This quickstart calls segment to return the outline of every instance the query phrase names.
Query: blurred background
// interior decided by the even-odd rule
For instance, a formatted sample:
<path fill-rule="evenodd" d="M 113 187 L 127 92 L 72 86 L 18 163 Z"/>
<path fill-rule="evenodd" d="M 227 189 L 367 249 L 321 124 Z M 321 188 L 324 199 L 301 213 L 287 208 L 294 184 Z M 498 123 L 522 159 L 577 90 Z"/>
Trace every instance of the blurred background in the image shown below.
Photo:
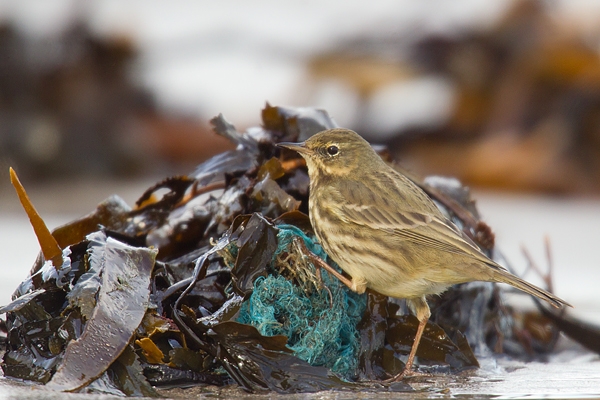
<path fill-rule="evenodd" d="M 96 177 L 125 178 L 185 171 L 229 144 L 211 133 L 206 121 L 221 112 L 240 129 L 259 124 L 260 111 L 267 100 L 275 105 L 314 106 L 326 109 L 340 125 L 355 129 L 373 142 L 388 143 L 405 166 L 423 174 L 438 173 L 456 176 L 468 184 L 506 189 L 555 193 L 599 193 L 600 183 L 600 3 L 593 1 L 374 1 L 347 1 L 342 8 L 335 1 L 248 2 L 72 0 L 20 1 L 1 0 L 0 5 L 0 154 L 3 164 L 13 165 L 24 179 L 40 180 Z"/>
<path fill-rule="evenodd" d="M 260 111 L 266 104 L 325 108 L 339 125 L 355 129 L 373 143 L 387 144 L 403 166 L 422 176 L 433 174 L 454 176 L 475 189 L 484 218 L 498 234 L 500 247 L 521 264 L 520 243 L 526 244 L 544 267 L 543 236 L 549 234 L 553 244 L 557 293 L 574 303 L 598 304 L 597 289 L 584 280 L 599 269 L 593 250 L 600 228 L 600 2 L 592 0 L 525 1 L 521 0 L 336 1 L 332 0 L 183 1 L 133 0 L 0 0 L 0 266 L 17 276 L 0 283 L 2 304 L 32 265 L 38 246 L 8 180 L 8 166 L 13 166 L 50 228 L 89 211 L 110 194 L 119 194 L 131 204 L 151 183 L 173 174 L 186 174 L 203 160 L 232 146 L 212 133 L 207 120 L 221 113 L 240 130 L 260 124 Z"/>

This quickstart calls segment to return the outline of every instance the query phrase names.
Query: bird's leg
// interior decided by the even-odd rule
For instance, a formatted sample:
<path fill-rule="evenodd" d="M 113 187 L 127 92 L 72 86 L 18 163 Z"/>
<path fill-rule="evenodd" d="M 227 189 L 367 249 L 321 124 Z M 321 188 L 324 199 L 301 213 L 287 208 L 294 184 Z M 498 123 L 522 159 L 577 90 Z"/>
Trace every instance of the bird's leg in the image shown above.
<path fill-rule="evenodd" d="M 351 279 L 349 279 L 344 276 L 307 248 L 306 247 L 303 241 L 300 241 L 300 245 L 303 251 L 312 261 L 316 268 L 322 268 L 324 269 L 337 278 L 344 284 L 352 290 L 360 294 L 364 293 L 366 289 L 366 281 L 362 280 L 355 282 Z"/>
<path fill-rule="evenodd" d="M 412 370 L 414 359 L 427 322 L 431 314 L 429 307 L 424 296 L 417 298 L 407 299 L 407 303 L 409 307 L 414 313 L 419 321 L 419 323 L 413 344 L 403 371 L 399 374 L 389 380 L 390 382 L 398 381 L 405 377 L 419 375 L 417 372 Z"/>
<path fill-rule="evenodd" d="M 427 319 L 422 319 L 419 323 L 416 335 L 410 352 L 406 363 L 404 371 L 399 376 L 408 376 L 414 373 L 412 367 L 421 338 L 425 327 L 427 323 Z"/>
<path fill-rule="evenodd" d="M 317 268 L 323 268 L 337 278 L 343 283 L 347 286 L 352 289 L 353 288 L 353 284 L 352 280 L 347 278 L 337 271 L 323 260 L 319 257 L 307 249 L 308 255 Z"/>

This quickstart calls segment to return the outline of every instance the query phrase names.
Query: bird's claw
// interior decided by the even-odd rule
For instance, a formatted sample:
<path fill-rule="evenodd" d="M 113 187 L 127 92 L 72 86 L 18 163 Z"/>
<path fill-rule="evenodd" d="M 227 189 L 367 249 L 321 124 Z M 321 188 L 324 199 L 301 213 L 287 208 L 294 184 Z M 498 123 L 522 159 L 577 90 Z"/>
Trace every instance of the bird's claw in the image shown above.
<path fill-rule="evenodd" d="M 431 374 L 422 372 L 416 371 L 412 369 L 405 369 L 400 373 L 398 374 L 393 377 L 383 381 L 385 383 L 392 383 L 401 381 L 406 378 L 419 377 L 428 377 L 432 376 Z"/>

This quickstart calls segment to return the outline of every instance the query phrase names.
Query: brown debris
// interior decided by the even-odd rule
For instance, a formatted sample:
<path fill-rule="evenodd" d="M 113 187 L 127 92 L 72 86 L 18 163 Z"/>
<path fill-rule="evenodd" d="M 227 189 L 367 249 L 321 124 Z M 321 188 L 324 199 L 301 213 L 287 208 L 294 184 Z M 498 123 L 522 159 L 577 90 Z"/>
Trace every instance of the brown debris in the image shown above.
<path fill-rule="evenodd" d="M 541 191 L 551 193 L 600 193 L 600 55 L 595 45 L 596 38 L 552 14 L 554 3 L 534 0 L 517 0 L 500 21 L 487 28 L 466 29 L 452 34 L 425 33 L 412 42 L 406 37 L 360 36 L 338 44 L 328 52 L 316 55 L 307 63 L 310 76 L 313 81 L 333 80 L 344 84 L 358 96 L 355 126 L 349 126 L 374 141 L 381 140 L 372 132 L 382 129 L 369 121 L 371 102 L 383 88 L 421 78 L 433 78 L 444 82 L 451 88 L 453 97 L 448 117 L 438 125 L 426 123 L 400 127 L 384 133 L 392 150 L 406 168 L 427 175 L 455 176 L 466 184 L 523 191 Z"/>
<path fill-rule="evenodd" d="M 63 263 L 62 250 L 58 243 L 33 205 L 12 166 L 10 169 L 10 174 L 11 182 L 16 191 L 23 208 L 28 216 L 37 238 L 42 252 L 46 260 L 51 260 L 55 268 L 59 268 Z"/>

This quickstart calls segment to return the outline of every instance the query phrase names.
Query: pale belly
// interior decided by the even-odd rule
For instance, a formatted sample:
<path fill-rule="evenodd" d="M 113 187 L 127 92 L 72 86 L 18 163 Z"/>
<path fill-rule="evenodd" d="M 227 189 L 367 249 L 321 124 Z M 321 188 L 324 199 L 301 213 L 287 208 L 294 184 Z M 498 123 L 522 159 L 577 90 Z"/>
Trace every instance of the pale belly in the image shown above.
<path fill-rule="evenodd" d="M 397 298 L 411 298 L 425 295 L 441 293 L 453 284 L 436 282 L 433 271 L 428 268 L 420 268 L 414 269 L 406 266 L 407 262 L 401 254 L 393 260 L 386 260 L 377 253 L 382 249 L 373 248 L 373 250 L 359 254 L 332 248 L 324 245 L 326 251 L 353 280 L 364 280 L 369 288 L 381 294 Z"/>

